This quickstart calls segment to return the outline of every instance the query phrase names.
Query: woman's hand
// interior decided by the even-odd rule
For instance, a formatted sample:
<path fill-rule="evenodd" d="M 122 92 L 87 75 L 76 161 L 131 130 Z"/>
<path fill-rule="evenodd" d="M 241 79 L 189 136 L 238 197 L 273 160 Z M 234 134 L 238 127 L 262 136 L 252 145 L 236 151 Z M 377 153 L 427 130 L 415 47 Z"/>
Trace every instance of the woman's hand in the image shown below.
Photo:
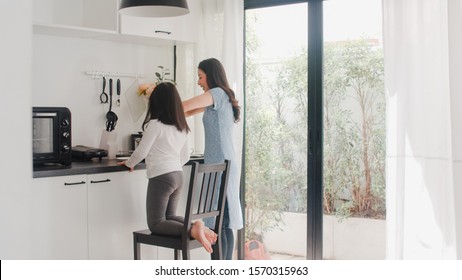
<path fill-rule="evenodd" d="M 120 161 L 122 162 L 117 162 L 117 165 L 121 165 L 119 166 L 123 165 L 126 166 L 129 170 L 129 172 L 133 172 L 134 170 L 134 168 L 133 167 L 129 167 L 126 165 L 126 161 Z"/>

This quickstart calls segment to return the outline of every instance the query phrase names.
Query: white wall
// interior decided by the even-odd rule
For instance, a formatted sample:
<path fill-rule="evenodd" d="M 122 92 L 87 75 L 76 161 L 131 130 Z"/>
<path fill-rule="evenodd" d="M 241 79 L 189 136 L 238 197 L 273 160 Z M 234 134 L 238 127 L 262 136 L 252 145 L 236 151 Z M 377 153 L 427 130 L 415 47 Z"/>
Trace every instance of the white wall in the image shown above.
<path fill-rule="evenodd" d="M 0 143 L 3 151 L 0 163 L 0 259 L 20 259 L 29 257 L 29 236 L 33 233 L 33 229 L 29 228 L 29 190 L 32 177 L 32 162 L 30 105 L 31 101 L 30 95 L 31 89 L 31 33 L 32 1 L 28 0 L 21 1 L 2 1 L 2 9 L 0 9 L 0 34 L 2 42 L 0 49 L 0 82 L 1 86 L 0 115 L 0 127 L 1 131 Z"/>
<path fill-rule="evenodd" d="M 173 46 L 157 46 L 139 45 L 87 39 L 36 34 L 33 38 L 32 99 L 32 106 L 61 106 L 68 107 L 72 113 L 72 145 L 85 145 L 93 147 L 99 147 L 102 132 L 105 128 L 106 114 L 109 109 L 109 105 L 100 103 L 99 97 L 102 90 L 102 78 L 95 79 L 93 76 L 85 74 L 86 71 L 95 71 L 128 74 L 138 74 L 145 77 L 140 82 L 154 82 L 158 64 L 173 69 Z M 112 111 L 116 113 L 119 119 L 115 129 L 118 134 L 119 150 L 128 150 L 130 135 L 141 130 L 141 125 L 144 118 L 144 114 L 135 122 L 132 117 L 127 102 L 126 91 L 135 80 L 135 78 L 121 77 L 121 104 L 118 108 L 115 103 L 117 99 L 115 93 L 117 76 L 112 76 L 113 82 L 113 104 Z M 107 76 L 106 93 L 109 93 L 109 76 Z"/>
<path fill-rule="evenodd" d="M 100 94 L 102 90 L 102 77 L 96 79 L 92 76 L 84 73 L 88 71 L 95 71 L 126 74 L 138 74 L 145 77 L 139 79 L 139 83 L 156 81 L 155 76 L 159 65 L 169 68 L 171 73 L 170 78 L 173 78 L 173 64 L 174 52 L 173 45 L 163 46 L 157 46 L 123 43 L 109 41 L 34 34 L 33 39 L 32 100 L 32 106 L 61 106 L 68 107 L 72 113 L 72 145 L 84 145 L 94 147 L 99 147 L 102 132 L 105 128 L 106 114 L 109 109 L 109 105 L 100 103 Z M 144 112 L 136 122 L 132 116 L 127 102 L 128 90 L 136 78 L 120 77 L 121 85 L 120 108 L 115 105 L 117 98 L 115 94 L 117 76 L 113 76 L 113 109 L 119 118 L 115 131 L 118 133 L 118 150 L 125 151 L 129 149 L 130 135 L 141 130 L 141 125 L 145 116 Z M 177 87 L 183 100 L 193 96 L 197 72 L 196 67 L 191 64 L 194 59 L 193 45 L 186 44 L 177 47 Z M 106 93 L 109 93 L 109 76 L 107 76 Z M 194 136 L 190 135 L 190 145 L 194 147 Z M 191 119 L 190 124 L 193 130 L 194 125 Z"/>
<path fill-rule="evenodd" d="M 71 109 L 73 120 L 73 145 L 81 144 L 98 147 L 108 106 L 99 104 L 99 94 L 102 89 L 102 79 L 95 80 L 83 72 L 94 70 L 127 73 L 137 73 L 146 76 L 145 81 L 153 81 L 159 64 L 173 69 L 173 46 L 153 46 L 36 34 L 32 32 L 32 14 L 33 0 L 6 1 L 0 11 L 0 34 L 2 41 L 0 56 L 0 82 L 1 86 L 0 115 L 0 128 L 2 132 L 0 143 L 3 150 L 3 158 L 0 162 L 0 259 L 29 259 L 32 255 L 30 251 L 30 236 L 35 231 L 31 226 L 30 190 L 32 183 L 31 106 L 65 106 Z M 119 118 L 116 130 L 119 134 L 119 149 L 128 149 L 129 135 L 140 130 L 140 126 L 144 116 L 134 123 L 129 111 L 124 93 L 134 80 L 130 78 L 121 78 L 122 84 L 121 107 L 113 107 Z M 178 87 L 183 98 L 191 96 L 194 90 L 192 82 L 179 81 Z M 188 69 L 179 67 L 179 78 L 184 79 L 196 78 L 195 66 Z M 185 56 L 191 51 L 183 51 L 177 58 L 186 63 Z"/>

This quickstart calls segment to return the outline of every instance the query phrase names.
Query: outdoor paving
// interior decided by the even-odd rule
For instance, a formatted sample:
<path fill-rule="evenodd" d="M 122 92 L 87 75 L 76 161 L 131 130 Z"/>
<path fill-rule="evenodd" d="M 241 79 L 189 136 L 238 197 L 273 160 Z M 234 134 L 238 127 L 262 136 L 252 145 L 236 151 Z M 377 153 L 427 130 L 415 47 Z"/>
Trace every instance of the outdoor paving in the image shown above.
<path fill-rule="evenodd" d="M 292 255 L 278 253 L 274 253 L 270 252 L 271 261 L 272 260 L 305 260 L 306 258 L 304 256 Z"/>

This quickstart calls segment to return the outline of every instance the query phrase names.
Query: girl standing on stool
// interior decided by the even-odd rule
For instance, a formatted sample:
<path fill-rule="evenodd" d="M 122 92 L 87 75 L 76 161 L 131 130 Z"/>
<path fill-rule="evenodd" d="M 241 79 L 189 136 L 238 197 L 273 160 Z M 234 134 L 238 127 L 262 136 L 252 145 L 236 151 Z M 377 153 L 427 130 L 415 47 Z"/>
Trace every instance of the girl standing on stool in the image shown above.
<path fill-rule="evenodd" d="M 129 159 L 117 164 L 127 166 L 130 172 L 134 171 L 134 166 L 145 159 L 147 174 L 149 179 L 146 204 L 148 226 L 151 232 L 158 234 L 181 236 L 185 218 L 175 215 L 183 182 L 183 166 L 189 159 L 189 152 L 187 137 L 190 130 L 186 121 L 180 97 L 174 84 L 165 82 L 156 86 L 148 85 L 141 89 L 149 95 L 149 108 L 142 126 L 144 133 L 138 146 Z M 208 253 L 212 252 L 212 244 L 216 242 L 217 236 L 213 231 L 205 227 L 202 221 L 195 221 L 191 229 L 190 235 L 201 243 Z"/>
<path fill-rule="evenodd" d="M 184 111 L 187 117 L 199 113 L 203 112 L 203 120 L 205 136 L 205 140 L 204 163 L 222 163 L 226 159 L 230 160 L 231 164 L 227 192 L 221 237 L 223 249 L 223 257 L 227 260 L 231 260 L 233 255 L 234 239 L 233 230 L 237 230 L 243 227 L 242 213 L 239 196 L 239 185 L 240 181 L 237 161 L 235 156 L 234 143 L 234 124 L 239 121 L 240 107 L 233 91 L 229 86 L 225 72 L 221 62 L 214 58 L 210 58 L 199 63 L 198 68 L 198 85 L 202 87 L 204 93 L 183 102 Z"/>

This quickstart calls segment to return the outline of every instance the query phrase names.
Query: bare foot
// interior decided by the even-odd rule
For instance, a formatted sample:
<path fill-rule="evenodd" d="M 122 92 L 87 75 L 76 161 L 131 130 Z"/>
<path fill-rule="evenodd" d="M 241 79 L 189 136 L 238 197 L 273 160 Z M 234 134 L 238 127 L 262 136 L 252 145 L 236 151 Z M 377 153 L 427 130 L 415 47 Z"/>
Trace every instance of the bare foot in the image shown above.
<path fill-rule="evenodd" d="M 202 221 L 195 221 L 191 228 L 191 232 L 190 233 L 193 238 L 199 241 L 204 248 L 208 253 L 212 253 L 213 251 L 211 244 L 205 233 L 206 229 Z"/>
<path fill-rule="evenodd" d="M 217 235 L 214 231 L 207 227 L 205 227 L 205 235 L 206 237 L 212 245 L 216 243 L 217 239 Z"/>

